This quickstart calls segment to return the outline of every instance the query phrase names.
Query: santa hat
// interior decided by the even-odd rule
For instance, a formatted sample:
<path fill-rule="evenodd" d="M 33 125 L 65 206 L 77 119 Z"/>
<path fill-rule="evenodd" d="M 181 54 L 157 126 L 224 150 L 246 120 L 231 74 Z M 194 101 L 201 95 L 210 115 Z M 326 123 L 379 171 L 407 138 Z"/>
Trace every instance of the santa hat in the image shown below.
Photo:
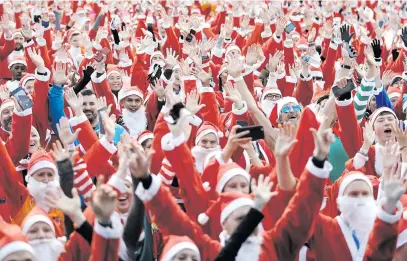
<path fill-rule="evenodd" d="M 272 125 L 276 127 L 277 126 L 277 122 L 280 116 L 281 111 L 283 107 L 289 103 L 293 103 L 298 104 L 298 101 L 293 97 L 287 96 L 277 101 L 277 106 L 274 106 L 270 115 L 269 120 L 271 121 Z"/>
<path fill-rule="evenodd" d="M 261 97 L 261 99 L 259 100 L 263 101 L 268 94 L 278 94 L 282 96 L 282 95 L 281 91 L 277 88 L 266 87 L 265 89 L 264 87 Z"/>
<path fill-rule="evenodd" d="M 119 91 L 118 96 L 118 100 L 119 102 L 123 99 L 129 96 L 134 95 L 135 95 L 139 97 L 143 100 L 143 94 L 139 88 L 135 86 L 130 86 L 132 87 L 123 88 Z"/>
<path fill-rule="evenodd" d="M 401 88 L 399 88 L 395 86 L 390 86 L 387 91 L 389 99 L 391 99 L 395 97 L 399 98 L 400 96 L 401 98 L 402 93 L 400 89 Z"/>
<path fill-rule="evenodd" d="M 198 248 L 194 243 L 192 240 L 185 236 L 177 236 L 171 235 L 173 236 L 169 236 L 169 238 L 163 250 L 162 255 L 161 261 L 170 261 L 181 251 L 186 249 L 194 251 L 198 256 L 199 257 L 198 261 L 200 261 L 200 253 Z"/>
<path fill-rule="evenodd" d="M 27 82 L 31 80 L 35 80 L 35 75 L 33 74 L 27 73 L 29 74 L 25 74 L 21 79 L 19 85 L 24 88 Z"/>
<path fill-rule="evenodd" d="M 307 49 L 308 47 L 308 42 L 305 38 L 301 37 L 298 41 L 296 45 L 296 48 L 299 49 Z"/>
<path fill-rule="evenodd" d="M 55 235 L 56 235 L 56 233 L 54 224 L 50 218 L 45 211 L 38 206 L 35 206 L 24 219 L 21 225 L 22 230 L 24 234 L 27 234 L 28 230 L 35 224 L 39 222 L 43 222 L 50 226 L 50 227 Z"/>
<path fill-rule="evenodd" d="M 4 260 L 8 256 L 14 253 L 22 251 L 28 252 L 35 256 L 33 248 L 27 243 L 27 239 L 19 226 L 15 224 L 11 224 L 7 223 L 0 217 L 0 260 Z"/>
<path fill-rule="evenodd" d="M 385 107 L 381 107 L 377 109 L 371 114 L 371 115 L 369 119 L 373 126 L 377 118 L 381 113 L 386 112 L 391 113 L 397 120 L 397 117 L 393 110 L 389 109 L 391 108 Z"/>
<path fill-rule="evenodd" d="M 119 74 L 121 77 L 121 74 L 119 68 L 117 66 L 113 66 L 109 67 L 111 65 L 108 65 L 107 76 L 106 75 L 107 79 L 110 75 L 118 73 L 116 74 Z"/>
<path fill-rule="evenodd" d="M 212 133 L 216 136 L 219 145 L 219 138 L 221 138 L 223 137 L 223 133 L 219 130 L 219 128 L 210 122 L 206 121 L 201 126 L 197 131 L 197 134 L 195 140 L 195 145 L 197 145 L 202 138 L 206 135 Z"/>
<path fill-rule="evenodd" d="M 158 56 L 159 56 L 163 59 L 165 59 L 165 58 L 162 52 L 160 51 L 156 51 L 152 53 L 150 57 L 150 65 L 152 62 L 153 57 Z"/>
<path fill-rule="evenodd" d="M 16 64 L 22 64 L 26 66 L 27 66 L 26 58 L 23 56 L 14 56 L 8 63 L 8 69 L 11 69 L 12 66 Z"/>
<path fill-rule="evenodd" d="M 348 186 L 350 184 L 354 181 L 358 180 L 365 181 L 368 185 L 369 187 L 372 191 L 373 193 L 373 186 L 371 181 L 368 176 L 361 173 L 361 172 L 351 171 L 353 172 L 349 172 L 342 180 L 339 188 L 338 197 L 343 196 L 344 196 L 344 192 Z"/>
<path fill-rule="evenodd" d="M 230 53 L 229 52 L 233 51 L 237 51 L 241 52 L 241 50 L 237 45 L 233 44 L 229 45 L 226 49 L 225 53 L 225 57 L 228 57 L 226 56 Z"/>
<path fill-rule="evenodd" d="M 149 139 L 153 139 L 154 138 L 154 134 L 151 131 L 145 130 L 143 131 L 138 135 L 137 140 L 137 141 L 140 145 L 144 142 Z"/>
<path fill-rule="evenodd" d="M 42 150 L 36 152 L 32 155 L 28 164 L 28 168 L 26 178 L 27 183 L 29 179 L 36 171 L 37 171 L 41 169 L 48 168 L 52 169 L 55 173 L 55 174 L 59 174 L 58 173 L 55 161 L 52 158 L 48 153 Z"/>
<path fill-rule="evenodd" d="M 235 163 L 231 162 L 220 166 L 218 174 L 216 189 L 217 193 L 222 193 L 223 190 L 227 182 L 233 178 L 233 177 L 241 175 L 242 176 L 247 179 L 248 182 L 250 182 L 250 176 L 245 170 Z"/>
<path fill-rule="evenodd" d="M 13 101 L 14 100 L 9 99 L 5 99 L 1 101 L 0 108 L 0 115 L 2 114 L 3 110 L 9 107 L 13 107 L 15 105 Z"/>
<path fill-rule="evenodd" d="M 79 34 L 80 34 L 80 31 L 73 29 L 69 30 L 68 30 L 66 35 L 66 39 L 68 43 L 74 35 Z"/>
<path fill-rule="evenodd" d="M 241 207 L 248 206 L 252 207 L 254 203 L 250 195 L 248 194 L 233 192 L 227 192 L 219 195 L 218 200 L 210 206 L 206 212 L 198 215 L 198 221 L 201 225 L 205 225 L 209 221 L 210 217 L 212 217 L 220 213 L 220 223 L 223 224 L 226 219 L 236 210 Z"/>
<path fill-rule="evenodd" d="M 309 67 L 311 77 L 321 77 L 322 79 L 323 75 L 322 70 L 320 67 L 316 67 L 310 66 L 310 69 Z"/>
<path fill-rule="evenodd" d="M 13 32 L 12 36 L 13 38 L 13 39 L 18 35 L 22 37 L 23 37 L 21 30 L 21 28 L 17 29 Z"/>

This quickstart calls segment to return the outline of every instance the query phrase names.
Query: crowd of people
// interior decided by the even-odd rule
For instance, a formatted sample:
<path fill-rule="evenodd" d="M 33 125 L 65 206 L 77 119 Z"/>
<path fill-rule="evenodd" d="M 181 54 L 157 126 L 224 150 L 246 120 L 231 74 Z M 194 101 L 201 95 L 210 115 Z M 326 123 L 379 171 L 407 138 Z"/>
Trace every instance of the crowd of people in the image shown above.
<path fill-rule="evenodd" d="M 0 261 L 155 261 L 255 261 L 407 261 L 407 25 L 407 2 L 388 0 L 315 1 L 311 0 L 90 0 L 20 1 L 0 0 Z"/>

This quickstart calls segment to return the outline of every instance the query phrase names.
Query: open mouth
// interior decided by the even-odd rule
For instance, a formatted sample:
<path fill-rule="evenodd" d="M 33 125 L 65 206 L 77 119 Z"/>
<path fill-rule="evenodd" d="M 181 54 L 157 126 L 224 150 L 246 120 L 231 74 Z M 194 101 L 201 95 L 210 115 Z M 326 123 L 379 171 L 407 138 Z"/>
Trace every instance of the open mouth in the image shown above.
<path fill-rule="evenodd" d="M 390 135 L 392 133 L 392 129 L 390 128 L 386 128 L 384 131 L 384 133 Z"/>
<path fill-rule="evenodd" d="M 294 120 L 298 118 L 294 115 L 290 116 L 289 115 L 289 120 Z"/>
<path fill-rule="evenodd" d="M 119 202 L 123 202 L 127 200 L 129 198 L 127 196 L 123 196 L 119 198 Z"/>

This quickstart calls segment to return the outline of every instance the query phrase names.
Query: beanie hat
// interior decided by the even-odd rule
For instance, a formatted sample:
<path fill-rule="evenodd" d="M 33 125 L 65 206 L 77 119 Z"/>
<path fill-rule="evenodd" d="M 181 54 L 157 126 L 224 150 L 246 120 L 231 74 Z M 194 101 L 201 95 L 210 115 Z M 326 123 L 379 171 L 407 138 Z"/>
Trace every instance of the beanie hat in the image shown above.
<path fill-rule="evenodd" d="M 48 153 L 42 150 L 35 152 L 30 159 L 29 163 L 28 164 L 28 169 L 26 179 L 27 183 L 29 179 L 36 171 L 37 171 L 44 168 L 48 168 L 52 169 L 55 173 L 55 174 L 59 174 L 58 173 L 55 161 L 52 158 Z"/>
<path fill-rule="evenodd" d="M 21 79 L 19 85 L 24 88 L 27 82 L 31 80 L 35 80 L 35 75 L 33 74 L 27 73 L 29 74 L 25 74 Z"/>
<path fill-rule="evenodd" d="M 373 126 L 377 118 L 381 113 L 386 112 L 391 113 L 397 120 L 397 117 L 393 110 L 389 109 L 391 108 L 385 107 L 381 107 L 377 109 L 371 114 L 371 115 L 369 119 L 372 123 Z"/>
<path fill-rule="evenodd" d="M 34 257 L 35 255 L 33 248 L 27 243 L 27 239 L 19 226 L 15 224 L 10 224 L 6 222 L 0 217 L 0 260 L 2 260 L 9 255 L 21 251 L 25 251 L 31 253 Z"/>
<path fill-rule="evenodd" d="M 293 103 L 298 104 L 298 101 L 293 97 L 287 96 L 277 101 L 277 106 L 274 106 L 270 115 L 269 119 L 274 127 L 278 126 L 277 125 L 277 122 L 280 116 L 282 108 L 289 103 Z"/>
<path fill-rule="evenodd" d="M 202 138 L 206 135 L 212 133 L 216 136 L 219 145 L 219 138 L 221 138 L 224 136 L 222 132 L 220 131 L 218 127 L 211 123 L 212 122 L 205 121 L 197 131 L 197 134 L 195 140 L 195 145 L 197 145 Z"/>
<path fill-rule="evenodd" d="M 118 100 L 119 102 L 123 99 L 129 96 L 134 95 L 135 95 L 139 97 L 144 101 L 143 94 L 140 89 L 136 86 L 132 86 L 130 87 L 125 87 L 120 90 L 118 94 Z"/>
<path fill-rule="evenodd" d="M 209 221 L 210 217 L 212 217 L 220 213 L 220 223 L 223 224 L 226 219 L 236 210 L 241 207 L 248 206 L 253 206 L 254 204 L 253 200 L 251 195 L 242 193 L 234 192 L 227 192 L 219 195 L 218 200 L 210 206 L 206 212 L 198 215 L 198 221 L 201 225 L 205 225 Z"/>
<path fill-rule="evenodd" d="M 25 57 L 21 56 L 14 56 L 8 63 L 8 69 L 11 69 L 12 66 L 16 64 L 22 64 L 26 66 L 27 66 L 27 62 Z"/>
<path fill-rule="evenodd" d="M 220 166 L 217 178 L 217 180 L 216 191 L 221 194 L 227 182 L 234 177 L 240 175 L 247 179 L 247 180 L 250 184 L 250 175 L 242 168 L 238 165 L 236 163 L 232 162 L 233 163 L 228 163 Z"/>
<path fill-rule="evenodd" d="M 269 94 L 278 94 L 282 96 L 282 94 L 280 90 L 278 88 L 266 87 L 265 89 L 264 87 L 261 97 L 261 101 L 265 99 L 265 97 Z"/>
<path fill-rule="evenodd" d="M 39 222 L 43 222 L 50 226 L 54 234 L 56 233 L 54 224 L 50 218 L 45 211 L 40 208 L 39 206 L 35 206 L 24 219 L 21 225 L 22 230 L 24 234 L 27 234 L 28 230 L 35 224 Z"/>
<path fill-rule="evenodd" d="M 185 236 L 177 236 L 171 235 L 168 240 L 163 249 L 161 261 L 170 261 L 181 251 L 187 249 L 194 251 L 199 257 L 198 261 L 200 261 L 200 252 L 198 248 L 194 243 L 192 240 Z"/>
<path fill-rule="evenodd" d="M 153 139 L 154 137 L 154 135 L 151 131 L 145 130 L 143 131 L 138 135 L 137 140 L 137 141 L 140 145 L 145 141 L 149 139 Z"/>
<path fill-rule="evenodd" d="M 354 181 L 359 180 L 365 181 L 369 186 L 373 193 L 373 186 L 371 180 L 365 175 L 361 173 L 356 171 L 351 171 L 353 172 L 349 172 L 342 180 L 339 188 L 338 197 L 343 196 L 344 196 L 344 192 L 349 184 L 350 184 Z"/>

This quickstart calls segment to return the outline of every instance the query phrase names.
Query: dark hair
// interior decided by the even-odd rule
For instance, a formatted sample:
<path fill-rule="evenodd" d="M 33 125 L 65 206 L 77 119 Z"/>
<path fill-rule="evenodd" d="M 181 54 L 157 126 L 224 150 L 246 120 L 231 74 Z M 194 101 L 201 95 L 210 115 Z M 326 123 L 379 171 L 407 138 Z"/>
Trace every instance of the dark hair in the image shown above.
<path fill-rule="evenodd" d="M 84 89 L 86 90 L 83 90 L 79 93 L 83 96 L 89 96 L 96 95 L 94 91 L 89 89 Z"/>
<path fill-rule="evenodd" d="M 318 104 L 319 104 L 323 101 L 327 99 L 329 99 L 329 95 L 327 94 L 328 95 L 324 95 L 319 98 L 316 102 Z"/>
<path fill-rule="evenodd" d="M 150 138 L 148 139 L 147 139 L 141 143 L 142 147 L 144 148 L 147 144 L 148 141 L 153 139 Z"/>
<path fill-rule="evenodd" d="M 381 116 L 390 115 L 394 116 L 394 114 L 388 111 L 384 111 L 378 114 L 380 115 L 377 116 Z"/>

